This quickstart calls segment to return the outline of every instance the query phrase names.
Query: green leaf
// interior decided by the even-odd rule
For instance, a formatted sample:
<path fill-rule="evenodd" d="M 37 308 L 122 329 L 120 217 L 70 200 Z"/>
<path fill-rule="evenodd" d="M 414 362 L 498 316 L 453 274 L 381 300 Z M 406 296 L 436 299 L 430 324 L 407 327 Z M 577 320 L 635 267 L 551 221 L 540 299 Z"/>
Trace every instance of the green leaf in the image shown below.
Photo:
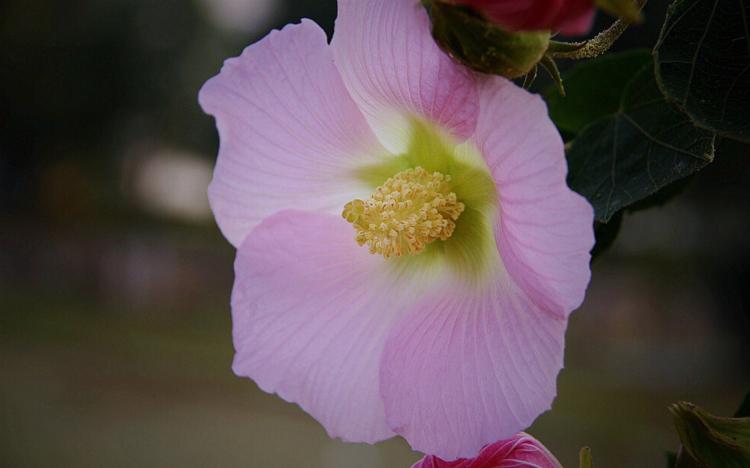
<path fill-rule="evenodd" d="M 750 391 L 745 397 L 742 403 L 737 411 L 734 416 L 737 417 L 750 417 Z"/>
<path fill-rule="evenodd" d="M 681 464 L 685 452 L 700 466 L 730 468 L 747 468 L 750 464 L 750 418 L 726 418 L 714 416 L 694 405 L 685 401 L 671 405 L 670 410 L 684 450 L 678 461 L 677 467 L 691 466 L 688 460 Z"/>
<path fill-rule="evenodd" d="M 579 468 L 593 468 L 593 463 L 592 459 L 591 450 L 589 447 L 583 447 L 579 453 Z"/>
<path fill-rule="evenodd" d="M 666 454 L 667 464 L 667 468 L 676 468 L 677 460 L 677 454 L 673 452 L 667 452 Z"/>
<path fill-rule="evenodd" d="M 649 50 L 643 49 L 614 54 L 610 54 L 579 64 L 563 75 L 567 96 L 561 96 L 555 87 L 551 87 L 544 92 L 547 101 L 551 118 L 560 129 L 577 135 L 587 125 L 600 118 L 618 111 L 625 87 L 635 74 L 652 60 Z"/>
<path fill-rule="evenodd" d="M 676 456 L 674 468 L 706 468 L 706 466 L 700 463 L 693 458 L 681 447 L 679 452 Z"/>
<path fill-rule="evenodd" d="M 622 225 L 623 211 L 619 211 L 608 222 L 604 223 L 598 221 L 594 223 L 595 243 L 594 247 L 591 253 L 593 259 L 598 259 L 600 255 L 607 251 L 613 244 L 619 234 Z"/>
<path fill-rule="evenodd" d="M 724 136 L 750 142 L 750 0 L 677 0 L 670 7 L 658 42 L 654 50 L 657 69 L 657 79 L 666 96 L 686 111 L 696 124 Z"/>
<path fill-rule="evenodd" d="M 440 2 L 431 3 L 430 14 L 432 21 L 432 34 L 437 43 L 452 57 L 471 69 L 485 73 L 500 75 L 511 79 L 520 77 L 530 72 L 542 58 L 548 47 L 550 35 L 548 31 L 514 32 L 506 31 L 479 16 L 470 9 Z"/>
<path fill-rule="evenodd" d="M 713 160 L 715 135 L 711 132 L 696 128 L 687 116 L 666 102 L 656 83 L 652 67 L 648 64 L 626 86 L 617 111 L 596 121 L 584 129 L 572 143 L 568 153 L 569 174 L 568 183 L 575 190 L 587 198 L 594 208 L 596 221 L 607 222 L 618 211 L 658 191 L 664 187 L 697 171 Z"/>

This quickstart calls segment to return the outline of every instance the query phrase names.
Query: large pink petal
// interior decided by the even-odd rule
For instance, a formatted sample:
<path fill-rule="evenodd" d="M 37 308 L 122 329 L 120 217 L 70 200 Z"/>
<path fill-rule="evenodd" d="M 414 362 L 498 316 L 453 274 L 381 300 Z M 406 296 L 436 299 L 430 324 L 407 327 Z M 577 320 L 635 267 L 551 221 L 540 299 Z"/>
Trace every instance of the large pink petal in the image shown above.
<path fill-rule="evenodd" d="M 484 156 L 498 187 L 500 211 L 496 226 L 496 240 L 502 261 L 513 279 L 538 307 L 564 318 L 581 304 L 590 278 L 590 251 L 593 246 L 593 209 L 585 199 L 568 188 L 566 184 L 567 165 L 565 160 L 563 143 L 554 125 L 548 117 L 546 106 L 539 96 L 531 94 L 503 78 L 492 78 L 485 82 L 481 90 L 482 106 L 475 136 L 475 142 Z"/>
<path fill-rule="evenodd" d="M 476 83 L 474 74 L 458 65 L 442 52 L 431 37 L 429 20 L 420 0 L 338 0 L 338 13 L 332 45 L 337 65 L 349 90 L 381 139 L 392 152 L 401 152 L 408 140 L 408 115 L 420 117 L 438 124 L 459 139 L 464 139 L 472 133 L 475 125 L 478 107 Z"/>
<path fill-rule="evenodd" d="M 219 154 L 213 180 L 209 188 L 209 199 L 219 225 L 226 237 L 237 247 L 260 220 L 281 209 L 291 208 L 339 211 L 353 196 L 347 184 L 352 167 L 375 154 L 384 152 L 344 85 L 336 67 L 324 32 L 313 21 L 303 20 L 301 24 L 289 25 L 247 48 L 239 57 L 227 60 L 220 74 L 208 81 L 200 91 L 200 103 L 207 112 L 215 116 L 221 139 Z"/>
<path fill-rule="evenodd" d="M 379 388 L 379 366 L 386 335 L 392 323 L 418 292 L 413 282 L 401 276 L 393 264 L 357 245 L 352 227 L 339 216 L 292 211 L 284 211 L 270 217 L 253 230 L 239 249 L 235 266 L 236 276 L 232 305 L 236 354 L 233 369 L 239 375 L 250 377 L 265 391 L 277 393 L 287 401 L 295 402 L 324 425 L 330 435 L 349 441 L 375 442 L 394 435 L 386 424 Z"/>
<path fill-rule="evenodd" d="M 556 377 L 563 364 L 563 351 L 566 320 L 537 308 L 503 272 L 498 272 L 492 282 L 479 291 L 459 283 L 438 288 L 397 324 L 387 341 L 381 371 L 381 387 L 388 423 L 395 432 L 404 436 L 414 449 L 448 460 L 475 457 L 484 444 L 510 437 L 530 425 L 539 414 L 550 408 L 555 392 Z"/>

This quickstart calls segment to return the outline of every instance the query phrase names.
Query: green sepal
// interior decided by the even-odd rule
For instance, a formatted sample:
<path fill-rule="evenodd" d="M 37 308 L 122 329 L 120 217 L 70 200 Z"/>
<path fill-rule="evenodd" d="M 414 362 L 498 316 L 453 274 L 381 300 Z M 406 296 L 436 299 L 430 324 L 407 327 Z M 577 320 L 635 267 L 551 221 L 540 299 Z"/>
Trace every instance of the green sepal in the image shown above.
<path fill-rule="evenodd" d="M 680 463 L 687 453 L 699 466 L 731 468 L 745 468 L 750 466 L 750 418 L 730 418 L 714 416 L 694 404 L 686 402 L 680 402 L 672 405 L 669 409 L 673 416 L 675 426 L 683 446 L 684 453 L 680 454 L 677 463 L 678 468 L 692 465 Z"/>
<path fill-rule="evenodd" d="M 553 81 L 556 87 L 559 94 L 564 97 L 566 95 L 565 90 L 563 84 L 563 80 L 554 59 L 546 55 L 542 59 L 539 64 L 546 70 L 550 77 Z"/>
<path fill-rule="evenodd" d="M 548 48 L 550 35 L 549 31 L 513 32 L 505 31 L 496 24 L 486 20 L 468 8 L 437 2 L 430 7 L 432 23 L 432 33 L 435 40 L 449 55 L 471 69 L 485 73 L 498 75 L 513 79 L 526 75 L 539 63 Z"/>
<path fill-rule="evenodd" d="M 538 75 L 538 66 L 533 68 L 530 72 L 523 77 L 522 85 L 521 85 L 524 89 L 529 90 L 535 81 Z"/>

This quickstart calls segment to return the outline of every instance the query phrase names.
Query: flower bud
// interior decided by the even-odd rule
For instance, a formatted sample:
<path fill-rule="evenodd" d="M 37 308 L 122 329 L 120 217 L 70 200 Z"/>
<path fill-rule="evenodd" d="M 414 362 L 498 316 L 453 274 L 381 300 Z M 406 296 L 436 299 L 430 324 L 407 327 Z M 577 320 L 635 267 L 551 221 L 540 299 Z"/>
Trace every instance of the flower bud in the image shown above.
<path fill-rule="evenodd" d="M 562 468 L 560 462 L 537 440 L 525 433 L 520 433 L 509 439 L 499 441 L 484 447 L 475 459 L 461 459 L 450 462 L 445 461 L 435 456 L 426 456 L 411 467 L 414 468 L 491 468 L 507 466 L 525 466 L 543 468 Z"/>
<path fill-rule="evenodd" d="M 451 56 L 473 70 L 485 73 L 499 75 L 512 79 L 525 75 L 531 71 L 542 58 L 548 47 L 550 35 L 548 31 L 510 32 L 477 15 L 470 9 L 438 2 L 433 4 L 431 10 L 433 36 L 438 44 Z"/>
<path fill-rule="evenodd" d="M 594 12 L 594 0 L 439 0 L 445 2 L 472 7 L 486 18 L 500 25 L 508 30 L 517 31 L 552 30 L 567 35 L 584 35 L 591 29 Z M 633 0 L 605 0 L 610 3 L 626 1 L 631 2 Z"/>

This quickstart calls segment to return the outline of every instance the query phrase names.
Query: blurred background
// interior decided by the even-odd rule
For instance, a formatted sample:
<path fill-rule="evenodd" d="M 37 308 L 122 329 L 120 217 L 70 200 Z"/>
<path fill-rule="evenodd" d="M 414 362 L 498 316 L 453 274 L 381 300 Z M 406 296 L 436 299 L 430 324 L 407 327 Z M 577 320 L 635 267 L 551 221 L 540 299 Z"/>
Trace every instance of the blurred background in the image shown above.
<path fill-rule="evenodd" d="M 407 467 L 419 457 L 399 438 L 373 446 L 346 444 L 328 438 L 321 426 L 295 406 L 260 391 L 253 382 L 235 377 L 230 370 L 232 351 L 229 303 L 234 253 L 212 221 L 205 194 L 218 144 L 213 122 L 197 105 L 197 91 L 205 80 L 217 73 L 223 60 L 277 27 L 309 16 L 331 33 L 336 12 L 334 0 L 5 0 L 0 3 L 0 467 L 207 467 Z M 750 152 L 747 147 L 721 141 L 716 163 L 694 177 L 681 194 L 667 204 L 623 216 L 621 237 L 593 264 L 593 280 L 585 303 L 570 321 L 566 362 L 553 410 L 540 417 L 531 429 L 568 467 L 577 467 L 577 450 L 591 445 L 597 466 L 612 468 L 664 466 L 665 452 L 679 446 L 666 405 L 685 398 L 719 414 L 731 415 L 750 385 Z M 631 29 L 617 48 L 650 47 L 655 42 L 667 2 L 652 0 L 643 25 Z M 599 30 L 612 20 L 600 15 Z"/>

